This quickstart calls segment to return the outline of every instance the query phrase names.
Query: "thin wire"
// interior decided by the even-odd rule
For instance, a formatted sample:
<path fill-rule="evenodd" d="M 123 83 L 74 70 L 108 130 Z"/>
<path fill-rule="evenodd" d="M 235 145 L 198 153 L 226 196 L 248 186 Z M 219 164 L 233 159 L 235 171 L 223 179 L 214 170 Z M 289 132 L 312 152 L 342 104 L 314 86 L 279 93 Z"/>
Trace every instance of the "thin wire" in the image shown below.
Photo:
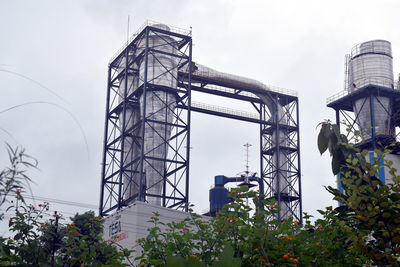
<path fill-rule="evenodd" d="M 78 126 L 83 137 L 85 143 L 87 155 L 88 157 L 88 161 L 90 161 L 90 157 L 89 148 L 86 136 L 82 127 L 78 120 L 70 111 L 63 107 L 55 103 L 44 101 L 30 101 L 32 102 L 27 102 L 17 105 L 10 107 L 1 111 L 0 110 L 0 114 L 7 112 L 14 109 L 28 105 L 37 104 L 45 104 L 49 105 L 54 106 L 64 111 L 69 114 L 74 121 Z"/>
<path fill-rule="evenodd" d="M 96 205 L 91 204 L 87 203 L 77 202 L 68 201 L 64 200 L 51 198 L 39 196 L 35 196 L 25 195 L 24 193 L 23 198 L 25 198 L 35 200 L 39 200 L 49 202 L 50 204 L 53 202 L 59 204 L 68 205 L 77 207 L 88 208 L 98 209 L 98 206 Z M 16 196 L 15 194 L 11 194 L 10 196 Z"/>
<path fill-rule="evenodd" d="M 20 73 L 8 70 L 2 69 L 0 69 L 1 72 L 4 72 L 12 74 L 20 77 L 30 81 L 49 92 L 58 98 L 65 103 L 70 105 L 71 104 L 59 95 L 49 88 L 45 86 L 39 82 L 27 76 Z"/>

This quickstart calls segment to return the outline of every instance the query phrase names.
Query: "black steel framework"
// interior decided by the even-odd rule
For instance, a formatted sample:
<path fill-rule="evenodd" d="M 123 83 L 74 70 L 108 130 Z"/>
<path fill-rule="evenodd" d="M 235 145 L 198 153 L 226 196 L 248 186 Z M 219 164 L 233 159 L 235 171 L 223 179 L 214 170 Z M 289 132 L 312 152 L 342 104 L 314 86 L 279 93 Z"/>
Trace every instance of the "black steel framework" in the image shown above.
<path fill-rule="evenodd" d="M 279 223 L 287 217 L 292 217 L 302 223 L 302 206 L 301 185 L 299 129 L 298 118 L 299 114 L 298 105 L 298 99 L 290 96 L 273 94 L 269 96 L 274 103 L 273 110 L 269 110 L 265 104 L 261 105 L 261 120 L 271 122 L 260 124 L 261 148 L 261 163 L 262 177 L 265 183 L 265 194 L 268 199 L 274 199 L 282 209 L 278 213 L 277 218 Z M 280 106 L 281 111 L 277 111 Z"/>
<path fill-rule="evenodd" d="M 349 140 L 353 140 L 358 143 L 357 137 L 353 133 L 361 130 L 357 124 L 357 120 L 360 115 L 353 110 L 353 104 L 356 100 L 363 99 L 362 106 L 369 105 L 370 109 L 369 119 L 371 123 L 371 136 L 372 137 L 358 145 L 364 149 L 373 150 L 377 148 L 381 149 L 386 146 L 397 142 L 395 132 L 384 134 L 376 134 L 375 129 L 375 125 L 376 119 L 374 106 L 379 106 L 380 110 L 386 112 L 386 115 L 391 117 L 391 124 L 392 128 L 399 127 L 400 125 L 400 92 L 391 88 L 370 84 L 346 95 L 328 104 L 327 106 L 335 110 L 336 119 L 336 123 L 338 126 L 345 125 L 349 129 L 346 133 L 346 135 Z M 381 96 L 389 98 L 391 102 L 390 104 L 391 108 L 389 110 L 380 102 L 379 98 Z M 396 153 L 400 151 L 400 146 L 398 142 L 396 147 L 392 147 L 393 153 Z"/>
<path fill-rule="evenodd" d="M 144 201 L 149 197 L 160 198 L 162 206 L 172 208 L 184 207 L 188 203 L 189 187 L 189 159 L 190 135 L 191 77 L 190 72 L 192 61 L 192 42 L 191 35 L 164 30 L 157 27 L 146 26 L 109 65 L 108 74 L 105 132 L 100 201 L 100 215 L 104 216 L 127 205 L 136 199 Z M 156 157 L 149 152 L 145 153 L 145 127 L 152 127 L 155 132 L 157 123 L 171 129 L 171 136 L 166 140 L 165 133 L 156 133 L 164 141 L 159 146 L 164 146 L 169 156 L 164 158 Z M 143 169 L 145 163 L 150 165 L 161 160 L 164 164 L 164 173 L 160 174 L 163 178 L 163 189 L 161 194 L 151 194 L 147 191 L 151 185 L 146 185 L 145 173 Z M 178 82 L 178 87 L 174 88 L 158 85 L 154 83 L 157 78 L 149 79 L 147 73 L 149 54 L 155 60 L 159 62 L 163 69 L 159 76 L 168 73 L 178 73 L 178 69 L 187 75 L 169 75 Z M 145 115 L 146 97 L 150 94 L 164 105 L 157 112 L 172 112 L 172 123 L 165 120 L 154 119 L 154 113 Z M 160 98 L 157 92 L 166 92 L 175 96 L 179 105 L 189 106 L 189 109 L 172 108 L 171 103 Z M 167 66 L 157 58 L 167 54 L 174 59 L 175 64 Z M 162 51 L 155 43 L 150 41 L 150 36 L 157 36 L 165 40 Z M 132 88 L 134 82 L 127 82 L 132 77 L 139 79 L 139 88 Z M 132 187 L 137 188 L 137 192 L 126 198 L 127 190 Z M 142 77 L 139 76 L 138 64 L 144 64 L 144 72 Z M 131 145 L 128 151 L 122 151 L 126 141 Z M 186 80 L 186 84 L 179 83 L 178 79 Z M 125 83 L 123 92 L 121 92 L 121 82 Z M 139 120 L 134 119 L 135 114 L 140 114 Z M 176 51 L 168 54 L 166 50 Z M 123 184 L 125 176 L 129 178 Z M 164 47 L 171 46 L 170 50 Z M 141 97 L 141 106 L 138 104 Z"/>
<path fill-rule="evenodd" d="M 286 212 L 278 212 L 277 218 L 280 223 L 284 218 L 292 216 L 301 223 L 302 219 L 301 174 L 300 167 L 299 109 L 298 98 L 278 92 L 244 87 L 240 84 L 226 83 L 222 80 L 213 80 L 192 74 L 192 41 L 190 35 L 183 35 L 147 26 L 126 48 L 123 52 L 110 63 L 108 75 L 107 100 L 104 151 L 100 205 L 100 215 L 103 216 L 130 203 L 134 199 L 146 201 L 147 194 L 145 184 L 145 177 L 142 167 L 147 158 L 142 149 L 144 145 L 144 135 L 143 126 L 149 120 L 142 115 L 139 122 L 129 129 L 125 129 L 126 121 L 126 109 L 138 107 L 138 100 L 141 94 L 152 93 L 157 90 L 163 90 L 172 91 L 179 95 L 174 117 L 174 123 L 170 125 L 175 131 L 169 140 L 164 140 L 164 145 L 169 147 L 168 158 L 158 160 L 165 161 L 164 186 L 163 194 L 156 196 L 150 196 L 162 198 L 162 206 L 176 208 L 188 202 L 189 190 L 190 121 L 191 111 L 260 124 L 260 177 L 263 183 L 261 189 L 266 198 L 276 200 L 278 205 L 286 204 L 289 208 Z M 118 90 L 121 77 L 125 76 L 125 88 L 129 87 L 126 80 L 129 75 L 138 75 L 139 70 L 134 68 L 136 62 L 143 60 L 146 64 L 149 53 L 157 54 L 156 49 L 148 46 L 148 37 L 150 33 L 161 33 L 173 37 L 179 44 L 179 53 L 175 55 L 169 54 L 179 58 L 177 85 L 177 89 L 157 86 L 148 81 L 145 74 L 143 85 L 131 94 L 127 95 L 126 89 L 123 96 Z M 191 90 L 211 95 L 244 101 L 251 104 L 259 115 L 259 119 L 251 118 L 235 114 L 230 114 L 205 108 L 193 107 L 191 103 Z M 130 185 L 123 185 L 123 176 L 127 171 L 133 176 L 141 177 L 135 185 L 139 188 L 139 192 L 128 199 L 124 199 L 124 189 Z M 129 162 L 125 162 L 122 150 L 125 140 L 133 139 L 133 144 L 142 154 Z M 135 55 L 138 43 L 145 40 L 146 48 L 139 54 Z M 283 181 L 285 186 L 279 188 L 279 181 Z M 268 106 L 261 99 L 268 99 Z M 135 183 L 135 179 L 131 179 L 130 183 Z M 122 119 L 122 127 L 118 122 Z M 282 152 L 285 156 L 279 157 Z M 125 64 L 120 63 L 125 59 Z"/>

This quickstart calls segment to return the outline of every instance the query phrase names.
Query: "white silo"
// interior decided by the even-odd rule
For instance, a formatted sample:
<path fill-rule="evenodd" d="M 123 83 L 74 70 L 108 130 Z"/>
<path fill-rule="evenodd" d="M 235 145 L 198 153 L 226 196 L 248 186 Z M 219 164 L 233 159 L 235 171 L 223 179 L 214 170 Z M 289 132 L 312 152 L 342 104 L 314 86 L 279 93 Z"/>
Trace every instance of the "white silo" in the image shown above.
<path fill-rule="evenodd" d="M 372 40 L 358 45 L 353 48 L 351 54 L 349 61 L 348 86 L 349 93 L 354 92 L 368 85 L 374 85 L 394 89 L 392 54 L 390 42 L 383 40 Z M 377 96 L 375 102 L 373 111 L 375 116 L 374 126 L 375 135 L 393 135 L 394 130 L 391 126 L 391 122 L 390 118 L 391 112 L 391 100 L 389 97 Z M 354 113 L 357 114 L 357 123 L 360 129 L 363 139 L 367 140 L 372 137 L 371 105 L 370 101 L 366 98 L 360 98 L 353 102 Z"/>
<path fill-rule="evenodd" d="M 144 126 L 144 146 L 143 153 L 147 158 L 144 162 L 143 171 L 146 181 L 147 195 L 152 194 L 160 196 L 162 191 L 165 173 L 165 162 L 161 159 L 166 159 L 168 150 L 167 144 L 171 134 L 171 127 L 167 124 L 171 124 L 174 118 L 174 111 L 176 107 L 177 98 L 176 93 L 169 92 L 168 88 L 176 89 L 178 71 L 176 57 L 167 55 L 176 53 L 177 42 L 170 36 L 159 33 L 150 32 L 148 38 L 148 47 L 152 47 L 166 54 L 158 53 L 148 53 L 147 67 L 144 60 L 140 63 L 139 70 L 139 88 L 144 82 L 146 73 L 147 84 L 152 84 L 157 85 L 157 91 L 153 90 L 151 85 L 147 87 L 146 98 L 145 100 L 143 93 L 140 98 L 140 109 L 141 115 L 144 110 L 144 117 L 148 119 Z M 152 204 L 161 205 L 161 198 L 148 196 L 147 201 Z M 138 53 L 145 49 L 146 41 L 144 38 L 138 45 Z M 168 26 L 161 24 L 156 24 L 151 26 L 153 27 L 168 31 L 170 30 Z M 161 85 L 165 87 L 165 91 L 160 89 Z"/>
<path fill-rule="evenodd" d="M 391 153 L 385 156 L 385 160 L 393 162 L 393 168 L 400 169 L 400 158 L 398 154 L 400 150 L 400 146 L 396 139 L 395 132 L 395 127 L 399 127 L 399 120 L 392 114 L 399 114 L 399 106 L 400 92 L 395 85 L 393 70 L 393 62 L 392 51 L 390 42 L 383 40 L 372 40 L 356 45 L 352 50 L 350 55 L 346 56 L 347 60 L 347 71 L 345 79 L 347 82 L 345 91 L 328 98 L 328 106 L 336 110 L 336 122 L 339 126 L 341 122 L 340 117 L 342 113 L 345 120 L 351 127 L 357 123 L 363 142 L 356 144 L 359 148 L 367 150 L 366 160 L 371 163 L 378 159 L 375 149 L 383 150 L 390 145 Z M 384 183 L 390 182 L 391 175 L 383 159 L 380 159 L 377 175 L 380 180 Z M 338 185 L 340 190 L 344 190 L 343 189 L 338 178 Z"/>

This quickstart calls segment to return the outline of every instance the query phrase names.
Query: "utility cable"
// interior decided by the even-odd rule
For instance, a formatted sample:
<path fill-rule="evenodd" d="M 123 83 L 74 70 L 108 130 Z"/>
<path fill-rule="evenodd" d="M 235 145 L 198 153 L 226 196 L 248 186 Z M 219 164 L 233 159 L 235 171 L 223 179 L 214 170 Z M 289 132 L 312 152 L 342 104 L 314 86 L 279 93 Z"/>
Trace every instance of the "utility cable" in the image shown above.
<path fill-rule="evenodd" d="M 98 209 L 98 206 L 96 205 L 91 204 L 87 203 L 77 202 L 63 200 L 45 197 L 37 196 L 25 195 L 25 194 L 21 197 L 28 199 L 43 201 L 49 202 L 51 205 L 51 203 L 55 203 L 65 205 L 73 206 L 77 207 L 94 209 Z M 16 198 L 16 194 L 12 194 L 9 196 L 15 196 Z"/>

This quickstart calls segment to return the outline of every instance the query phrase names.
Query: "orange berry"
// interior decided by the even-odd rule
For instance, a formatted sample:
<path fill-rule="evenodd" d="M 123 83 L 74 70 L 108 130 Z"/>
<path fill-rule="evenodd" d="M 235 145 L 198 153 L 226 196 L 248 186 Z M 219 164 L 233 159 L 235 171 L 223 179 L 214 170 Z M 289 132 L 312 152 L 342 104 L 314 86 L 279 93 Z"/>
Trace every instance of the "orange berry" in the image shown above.
<path fill-rule="evenodd" d="M 285 253 L 282 257 L 282 258 L 287 259 L 289 256 L 286 254 Z"/>
<path fill-rule="evenodd" d="M 194 259 L 197 257 L 193 254 L 190 254 L 190 257 Z"/>

